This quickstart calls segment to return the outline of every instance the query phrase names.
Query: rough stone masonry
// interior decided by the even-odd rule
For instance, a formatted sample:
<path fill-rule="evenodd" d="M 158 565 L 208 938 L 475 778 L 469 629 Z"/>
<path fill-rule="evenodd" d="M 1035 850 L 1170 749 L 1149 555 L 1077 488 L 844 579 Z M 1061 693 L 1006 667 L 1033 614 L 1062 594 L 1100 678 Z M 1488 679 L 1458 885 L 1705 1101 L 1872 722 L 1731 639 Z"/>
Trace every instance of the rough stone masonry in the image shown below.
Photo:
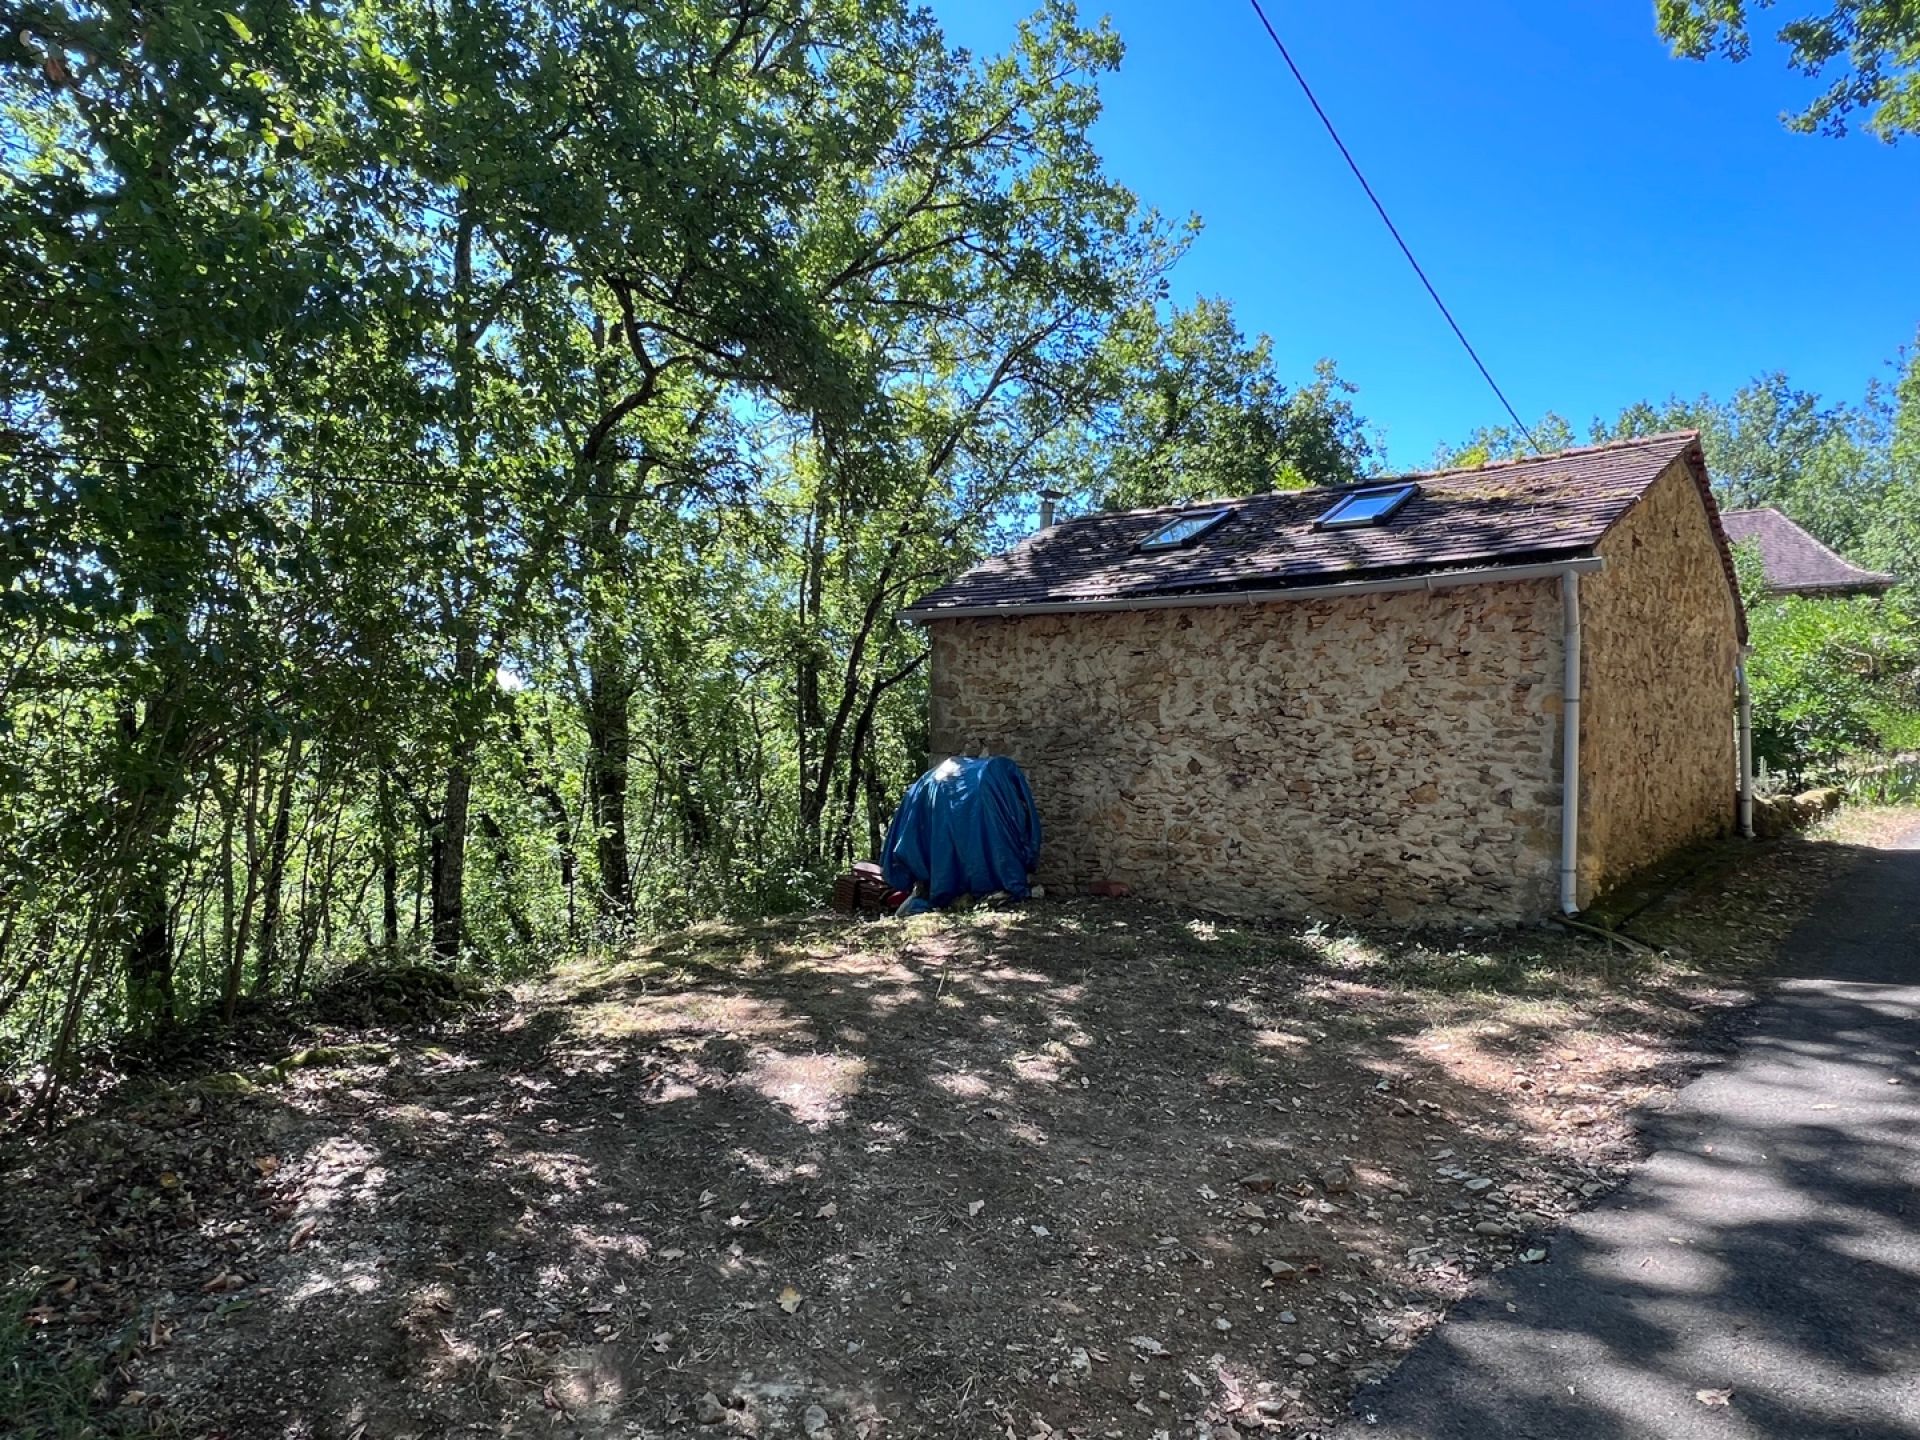
<path fill-rule="evenodd" d="M 1549 579 L 1289 601 L 998 618 L 932 619 L 931 751 L 1009 754 L 1029 772 L 1047 833 L 1038 879 L 1074 889 L 1099 878 L 1127 881 L 1139 892 L 1235 914 L 1322 913 L 1392 921 L 1514 921 L 1555 908 L 1560 827 L 1562 622 L 1557 581 Z M 1727 829 L 1733 818 L 1732 702 L 1737 641 L 1733 604 L 1699 488 L 1682 460 L 1674 463 L 1596 547 L 1607 567 L 1583 583 L 1582 899 L 1682 843 Z"/>

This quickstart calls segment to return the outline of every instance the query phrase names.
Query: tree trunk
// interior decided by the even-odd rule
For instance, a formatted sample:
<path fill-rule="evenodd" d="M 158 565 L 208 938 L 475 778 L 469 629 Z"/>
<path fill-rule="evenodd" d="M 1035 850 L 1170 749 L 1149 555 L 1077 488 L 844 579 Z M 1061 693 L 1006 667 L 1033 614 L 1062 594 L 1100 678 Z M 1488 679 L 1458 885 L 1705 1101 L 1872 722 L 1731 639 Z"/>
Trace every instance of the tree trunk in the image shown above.
<path fill-rule="evenodd" d="M 236 951 L 234 865 L 233 839 L 236 823 L 234 798 L 227 796 L 222 798 L 224 810 L 220 848 L 221 890 L 221 924 L 222 1012 L 225 1019 L 231 1022 L 238 997 L 240 972 L 235 959 Z"/>
<path fill-rule="evenodd" d="M 303 990 L 316 944 L 323 932 L 330 936 L 332 897 L 339 843 L 342 813 L 346 802 L 346 791 L 342 786 L 339 800 L 334 806 L 325 847 L 319 863 L 318 895 L 314 904 L 307 903 L 307 887 L 303 878 L 299 936 L 291 994 L 298 997 Z M 311 876 L 314 866 L 313 856 L 314 841 L 309 839 L 308 858 L 305 874 Z"/>
<path fill-rule="evenodd" d="M 477 818 L 482 832 L 493 845 L 498 872 L 501 907 L 518 942 L 529 950 L 534 946 L 536 938 L 534 927 L 514 897 L 515 880 L 509 843 L 499 823 L 490 813 L 482 811 Z"/>
<path fill-rule="evenodd" d="M 173 950 L 173 927 L 164 871 L 150 867 L 135 880 L 130 903 L 132 933 L 125 957 L 125 980 L 129 1028 L 139 1034 L 158 1024 L 170 1023 L 175 1017 L 172 968 Z"/>
<path fill-rule="evenodd" d="M 821 697 L 821 677 L 827 656 L 817 635 L 824 598 L 826 500 L 824 484 L 810 517 L 798 603 L 801 638 L 796 664 L 796 751 L 799 785 L 799 815 L 802 843 L 808 856 L 818 855 L 821 844 L 821 827 L 831 776 L 816 743 L 827 722 Z"/>
<path fill-rule="evenodd" d="M 525 769 L 525 782 L 532 797 L 541 803 L 552 835 L 567 906 L 567 933 L 571 938 L 577 931 L 576 896 L 577 859 L 572 818 L 565 798 L 551 778 L 549 764 L 553 748 L 551 736 L 547 736 L 546 751 L 548 759 L 542 759 L 517 712 L 509 708 L 508 717 Z M 624 848 L 624 810 L 621 816 Z"/>
<path fill-rule="evenodd" d="M 456 577 L 451 629 L 455 637 L 452 747 L 441 808 L 436 821 L 433 861 L 432 954 L 443 963 L 456 963 L 464 947 L 464 889 L 473 764 L 482 698 L 479 688 L 478 599 L 480 574 Z M 457 460 L 463 483 L 467 540 L 473 554 L 484 554 L 487 533 L 485 484 L 478 471 L 474 404 L 478 333 L 475 319 L 473 254 L 476 200 L 470 191 L 461 191 L 452 260 L 454 429 Z"/>
<path fill-rule="evenodd" d="M 290 740 L 275 802 L 275 815 L 269 835 L 267 869 L 261 896 L 261 913 L 255 940 L 255 966 L 254 993 L 265 995 L 270 989 L 276 975 L 284 890 L 290 841 L 292 798 L 303 748 L 301 735 L 296 731 Z"/>
<path fill-rule="evenodd" d="M 393 809 L 390 779 L 383 767 L 378 773 L 377 790 L 379 833 L 380 874 L 382 887 L 382 933 L 384 953 L 391 958 L 399 951 L 399 868 L 397 851 L 396 820 Z"/>
<path fill-rule="evenodd" d="M 124 852 L 128 860 L 125 912 L 128 924 L 122 957 L 129 1029 L 137 1035 L 174 1018 L 172 932 L 168 893 L 171 865 L 161 852 L 174 811 L 179 782 L 178 730 L 175 707 L 163 700 L 151 705 L 143 722 L 129 703 L 121 708 L 118 719 L 130 775 L 118 788 L 128 843 Z"/>
<path fill-rule="evenodd" d="M 230 1021 L 234 1016 L 241 991 L 247 938 L 251 932 L 253 912 L 259 885 L 257 819 L 260 782 L 259 751 L 257 741 L 250 752 L 247 788 L 239 800 L 242 807 L 246 884 L 237 923 L 226 935 L 230 944 L 223 993 L 223 1011 Z"/>
<path fill-rule="evenodd" d="M 472 779 L 464 753 L 449 766 L 442 807 L 434 827 L 432 893 L 432 952 L 435 959 L 448 964 L 458 960 L 464 943 L 464 881 Z"/>
<path fill-rule="evenodd" d="M 598 883 L 595 906 L 599 920 L 618 926 L 627 923 L 633 915 L 627 817 L 630 752 L 630 710 L 634 687 L 624 661 L 602 648 L 590 664 L 586 726 L 588 749 L 586 773 L 590 810 L 595 830 Z"/>

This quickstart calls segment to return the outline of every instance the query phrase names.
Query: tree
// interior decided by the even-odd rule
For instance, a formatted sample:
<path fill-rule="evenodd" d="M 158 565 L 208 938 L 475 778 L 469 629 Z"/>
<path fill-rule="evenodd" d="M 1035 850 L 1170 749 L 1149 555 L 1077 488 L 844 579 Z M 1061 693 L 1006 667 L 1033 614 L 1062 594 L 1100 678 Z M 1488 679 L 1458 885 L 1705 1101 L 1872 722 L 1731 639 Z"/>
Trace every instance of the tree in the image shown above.
<path fill-rule="evenodd" d="M 642 7 L 493 0 L 294 8 L 246 0 L 129 9 L 99 0 L 36 0 L 0 44 L 0 505 L 0 1072 L 52 1062 L 44 1104 L 91 1041 L 302 993 L 348 965 L 413 963 L 508 974 L 638 926 L 817 902 L 824 872 L 876 847 L 894 798 L 925 762 L 926 637 L 894 618 L 905 603 L 1012 536 L 1038 479 L 1072 470 L 1089 505 L 1161 485 L 1250 488 L 1354 478 L 1374 463 L 1370 437 L 1332 363 L 1290 389 L 1220 301 L 1174 312 L 1164 293 L 1192 226 L 1163 221 L 1106 172 L 1090 137 L 1119 38 L 1050 0 L 994 55 L 957 51 L 909 0 L 670 0 Z"/>
<path fill-rule="evenodd" d="M 1864 427 L 1870 450 L 1883 458 L 1872 468 L 1880 483 L 1863 493 L 1863 518 L 1857 526 L 1857 550 L 1863 562 L 1895 574 L 1912 583 L 1920 576 L 1920 344 L 1920 340 L 1894 358 L 1896 378 L 1892 386 L 1871 385 L 1864 408 L 1870 418 Z"/>
<path fill-rule="evenodd" d="M 1795 784 L 1839 779 L 1841 762 L 1854 755 L 1910 747 L 1920 740 L 1920 629 L 1899 600 L 1788 597 L 1753 597 L 1749 602 L 1752 654 L 1748 667 L 1752 691 L 1755 755 L 1769 771 Z"/>
<path fill-rule="evenodd" d="M 1500 461 L 1524 459 L 1531 455 L 1569 448 L 1577 443 L 1575 433 L 1567 420 L 1550 409 L 1531 427 L 1531 438 L 1516 428 L 1500 425 L 1479 427 L 1458 447 L 1440 446 L 1433 461 L 1435 468 L 1469 468 Z"/>
<path fill-rule="evenodd" d="M 1823 404 L 1821 397 L 1794 387 L 1782 372 L 1756 377 L 1723 402 L 1704 395 L 1688 402 L 1673 396 L 1657 405 L 1642 402 L 1629 407 L 1611 422 L 1596 419 L 1589 430 L 1595 442 L 1690 429 L 1699 430 L 1710 471 L 1724 503 L 1732 507 L 1779 506 L 1790 510 L 1820 505 L 1818 497 L 1847 486 L 1867 459 L 1859 435 L 1860 417 L 1847 406 Z"/>
<path fill-rule="evenodd" d="M 277 386 L 296 386 L 319 346 L 352 322 L 354 225 L 314 200 L 315 166 L 287 158 L 321 138 L 308 116 L 348 62 L 337 32 L 298 26 L 274 43 L 258 41 L 240 15 L 188 4 L 159 25 L 115 7 L 40 7 L 0 37 L 0 80 L 8 117 L 0 232 L 13 272 L 0 294 L 0 434 L 8 441 L 9 511 L 27 521 L 7 555 L 9 695 L 23 701 L 12 742 L 105 782 L 72 799 L 22 765 L 4 770 L 31 825 L 11 832 L 0 866 L 8 892 L 43 898 L 45 947 L 67 946 L 75 958 L 53 1053 L 67 1057 L 98 973 L 125 977 L 124 1019 L 136 1030 L 170 1018 L 176 1007 L 176 887 L 186 858 L 175 829 L 184 803 L 220 751 L 264 724 L 287 618 L 251 602 L 259 557 L 285 540 L 284 512 L 261 501 L 256 468 L 237 462 L 233 442 L 240 414 L 270 428 Z M 49 872 L 48 853 L 69 863 Z"/>
<path fill-rule="evenodd" d="M 1353 386 L 1341 378 L 1331 359 L 1318 363 L 1312 383 L 1290 390 L 1275 370 L 1270 336 L 1245 337 L 1228 301 L 1204 297 L 1187 309 L 1144 300 L 1122 315 L 1096 354 L 1098 388 L 1085 415 L 1060 431 L 1035 467 L 1036 477 L 1066 492 L 1070 504 L 1126 508 L 1358 481 L 1378 464 L 1376 443 L 1352 405 Z"/>
<path fill-rule="evenodd" d="M 1841 136 L 1855 112 L 1867 112 L 1866 128 L 1888 144 L 1920 131 L 1920 10 L 1905 0 L 1837 0 L 1825 11 L 1797 14 L 1780 25 L 1775 37 L 1788 51 L 1788 63 L 1801 74 L 1817 80 L 1836 70 L 1822 91 L 1799 112 L 1782 115 L 1788 127 L 1798 132 Z M 1751 57 L 1752 37 L 1746 0 L 1656 0 L 1656 26 L 1677 55 L 1697 60 L 1716 54 L 1737 63 Z M 1755 8 L 1768 8 L 1773 0 L 1756 0 Z"/>

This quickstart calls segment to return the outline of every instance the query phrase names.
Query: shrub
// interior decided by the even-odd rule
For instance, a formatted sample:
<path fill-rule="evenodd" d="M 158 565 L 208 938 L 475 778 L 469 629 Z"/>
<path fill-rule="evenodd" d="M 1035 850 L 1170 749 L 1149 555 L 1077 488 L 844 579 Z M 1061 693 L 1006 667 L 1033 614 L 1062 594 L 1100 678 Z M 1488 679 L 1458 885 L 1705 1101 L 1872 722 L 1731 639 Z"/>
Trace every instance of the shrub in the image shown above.
<path fill-rule="evenodd" d="M 1837 599 L 1778 597 L 1749 601 L 1752 653 L 1749 663 L 1756 762 L 1798 784 L 1835 778 L 1847 757 L 1903 750 L 1920 735 L 1920 627 L 1916 623 L 1910 595 Z"/>

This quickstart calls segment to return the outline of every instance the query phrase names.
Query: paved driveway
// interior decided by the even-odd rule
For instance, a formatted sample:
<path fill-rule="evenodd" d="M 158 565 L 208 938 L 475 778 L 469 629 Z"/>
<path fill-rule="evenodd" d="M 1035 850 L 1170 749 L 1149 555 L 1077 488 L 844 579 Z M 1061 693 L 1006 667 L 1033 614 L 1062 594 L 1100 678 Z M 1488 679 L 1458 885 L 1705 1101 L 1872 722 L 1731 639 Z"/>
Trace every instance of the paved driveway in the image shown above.
<path fill-rule="evenodd" d="M 1382 1386 L 1361 1392 L 1341 1440 L 1602 1440 L 1681 1437 L 1884 1440 L 1920 1438 L 1920 827 L 1896 850 L 1869 854 L 1841 880 L 1788 942 L 1789 975 L 1731 1061 L 1686 1087 L 1653 1123 L 1651 1158 L 1618 1193 L 1553 1239 L 1548 1264 L 1509 1268 L 1453 1313 Z"/>

